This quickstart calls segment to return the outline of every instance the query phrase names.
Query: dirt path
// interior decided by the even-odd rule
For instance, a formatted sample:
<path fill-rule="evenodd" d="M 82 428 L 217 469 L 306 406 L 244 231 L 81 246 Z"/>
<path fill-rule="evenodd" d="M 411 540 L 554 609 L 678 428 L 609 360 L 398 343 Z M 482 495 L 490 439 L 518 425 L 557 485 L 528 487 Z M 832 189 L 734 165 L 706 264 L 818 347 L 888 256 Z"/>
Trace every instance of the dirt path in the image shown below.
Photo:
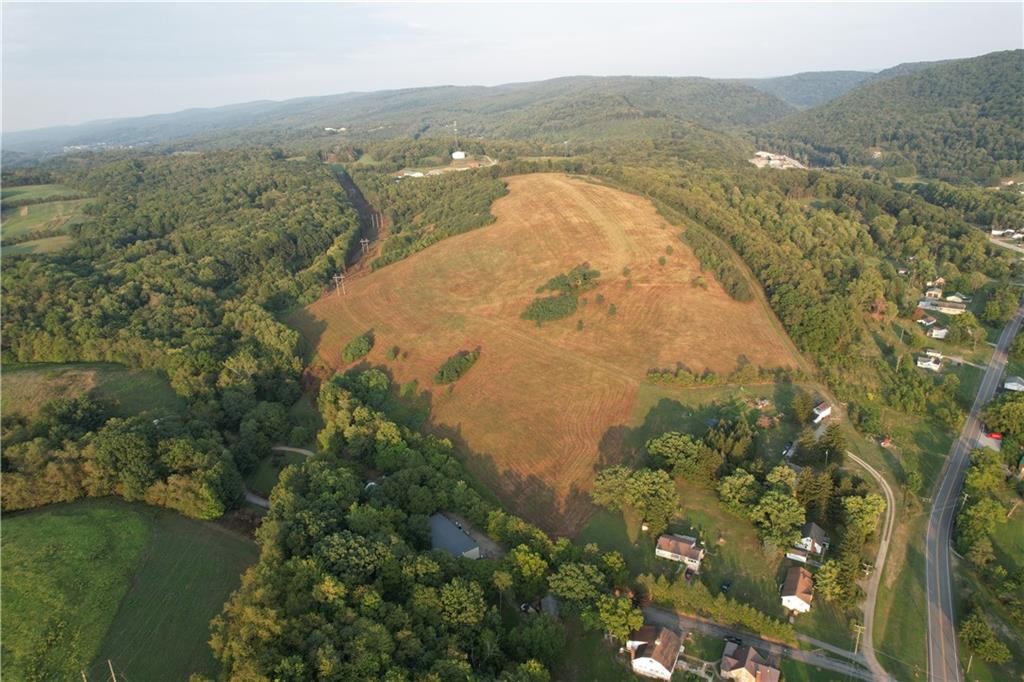
<path fill-rule="evenodd" d="M 269 500 L 255 493 L 247 488 L 245 488 L 245 499 L 250 503 L 265 509 L 269 509 Z M 307 457 L 313 457 L 315 453 L 307 449 L 281 445 L 283 446 L 273 446 L 271 450 L 301 454 Z"/>

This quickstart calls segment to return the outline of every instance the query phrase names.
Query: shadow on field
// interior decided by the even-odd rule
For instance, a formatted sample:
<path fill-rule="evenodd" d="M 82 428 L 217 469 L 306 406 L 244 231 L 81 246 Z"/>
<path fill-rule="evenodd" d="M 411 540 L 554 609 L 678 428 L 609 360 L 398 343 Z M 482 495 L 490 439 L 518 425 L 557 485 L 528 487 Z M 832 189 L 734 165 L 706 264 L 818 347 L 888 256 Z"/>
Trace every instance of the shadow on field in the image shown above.
<path fill-rule="evenodd" d="M 327 323 L 316 318 L 308 312 L 306 308 L 300 308 L 288 316 L 288 325 L 299 331 L 301 338 L 300 349 L 307 364 L 312 358 L 323 334 L 327 327 Z"/>

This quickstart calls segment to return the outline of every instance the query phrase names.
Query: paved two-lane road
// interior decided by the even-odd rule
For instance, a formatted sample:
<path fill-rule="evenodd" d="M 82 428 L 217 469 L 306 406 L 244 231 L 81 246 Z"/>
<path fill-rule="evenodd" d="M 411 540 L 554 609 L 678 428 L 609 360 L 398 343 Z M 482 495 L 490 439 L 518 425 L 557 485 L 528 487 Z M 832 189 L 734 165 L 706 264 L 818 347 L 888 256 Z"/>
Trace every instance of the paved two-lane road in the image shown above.
<path fill-rule="evenodd" d="M 944 467 L 941 480 L 929 518 L 925 544 L 928 612 L 928 655 L 929 679 L 947 682 L 959 682 L 963 679 L 957 649 L 957 642 L 951 581 L 950 544 L 955 512 L 971 450 L 976 447 L 981 430 L 980 411 L 993 397 L 1004 372 L 1007 359 L 1007 349 L 1024 321 L 1024 304 L 1001 333 L 971 409 L 959 438 L 954 445 Z"/>

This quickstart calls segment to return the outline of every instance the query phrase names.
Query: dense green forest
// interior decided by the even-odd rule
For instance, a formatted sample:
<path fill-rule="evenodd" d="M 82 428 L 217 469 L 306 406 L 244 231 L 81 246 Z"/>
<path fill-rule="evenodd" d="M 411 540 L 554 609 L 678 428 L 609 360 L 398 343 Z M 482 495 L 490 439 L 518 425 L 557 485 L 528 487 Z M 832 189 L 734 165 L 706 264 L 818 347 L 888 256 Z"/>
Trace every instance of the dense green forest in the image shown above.
<path fill-rule="evenodd" d="M 611 632 L 621 641 L 643 618 L 627 597 L 612 595 L 628 578 L 622 555 L 551 539 L 538 529 L 495 508 L 472 488 L 448 441 L 420 435 L 396 424 L 380 411 L 390 386 L 385 373 L 373 369 L 357 374 L 339 375 L 321 387 L 319 402 L 326 426 L 319 436 L 323 454 L 285 470 L 273 496 L 271 510 L 258 531 L 262 556 L 214 624 L 213 648 L 231 679 L 328 680 L 468 679 L 543 682 L 562 657 L 566 637 L 563 624 L 540 612 L 523 613 L 520 603 L 536 604 L 549 590 L 560 599 L 564 615 L 577 614 L 588 627 Z M 507 556 L 476 561 L 455 558 L 441 550 L 430 551 L 429 515 L 442 511 L 457 512 L 509 549 Z M 370 486 L 366 479 L 370 469 L 377 477 Z"/>
<path fill-rule="evenodd" d="M 857 164 L 878 166 L 897 176 L 919 175 L 957 182 L 972 181 L 991 184 L 1024 168 L 1024 49 L 943 63 L 877 82 L 872 82 L 822 106 L 786 118 L 757 132 L 759 147 L 785 152 L 819 165 Z"/>
<path fill-rule="evenodd" d="M 211 430 L 223 435 L 205 448 L 216 455 L 224 445 L 232 448 L 238 468 L 247 471 L 288 428 L 283 408 L 298 399 L 301 369 L 297 333 L 274 320 L 273 312 L 318 297 L 330 274 L 339 269 L 358 234 L 358 218 L 332 174 L 321 164 L 286 160 L 280 153 L 258 151 L 140 157 L 104 163 L 97 157 L 60 180 L 94 198 L 85 221 L 72 227 L 74 246 L 47 257 L 5 255 L 3 272 L 4 360 L 25 362 L 108 361 L 165 371 L 175 390 L 190 401 L 187 415 L 176 415 L 193 436 L 208 440 Z M 31 456 L 4 458 L 5 466 L 26 475 L 47 475 L 45 462 L 63 460 L 60 440 L 36 447 L 45 450 Z M 156 434 L 131 435 L 155 442 Z M 221 501 L 229 505 L 235 499 L 227 494 Z M 133 434 L 138 425 L 126 425 Z"/>
<path fill-rule="evenodd" d="M 397 178 L 385 173 L 365 171 L 353 173 L 353 178 L 369 201 L 386 216 L 387 234 L 378 256 L 372 262 L 373 269 L 379 268 L 402 259 L 441 240 L 491 223 L 495 219 L 489 210 L 493 201 L 506 193 L 505 185 L 497 178 L 497 168 L 492 168 L 415 178 Z"/>

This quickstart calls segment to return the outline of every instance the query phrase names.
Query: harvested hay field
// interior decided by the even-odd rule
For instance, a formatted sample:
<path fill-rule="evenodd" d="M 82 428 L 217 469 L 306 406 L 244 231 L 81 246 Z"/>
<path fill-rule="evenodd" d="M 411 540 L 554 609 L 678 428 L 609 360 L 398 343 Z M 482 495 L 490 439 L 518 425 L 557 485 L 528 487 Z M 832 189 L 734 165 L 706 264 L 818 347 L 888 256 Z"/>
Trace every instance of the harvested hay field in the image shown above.
<path fill-rule="evenodd" d="M 694 371 L 732 372 L 742 360 L 761 367 L 793 367 L 794 358 L 759 304 L 733 301 L 707 273 L 707 289 L 692 284 L 700 272 L 698 261 L 647 199 L 561 174 L 535 174 L 508 178 L 510 193 L 494 203 L 495 224 L 441 242 L 412 257 L 348 282 L 346 296 L 331 294 L 291 316 L 290 321 L 314 347 L 321 363 L 342 368 L 341 349 L 351 338 L 372 328 L 377 343 L 364 362 L 387 366 L 397 383 L 417 382 L 430 406 L 429 428 L 454 440 L 473 472 L 519 514 L 555 532 L 574 533 L 591 513 L 588 495 L 595 471 L 622 458 L 621 437 L 648 369 L 683 363 Z M 574 316 L 538 326 L 519 317 L 536 295 L 537 286 L 585 261 L 602 274 Z M 480 347 L 480 359 L 450 390 L 432 385 L 435 371 L 453 352 Z M 386 359 L 393 345 L 404 351 L 396 361 Z"/>

